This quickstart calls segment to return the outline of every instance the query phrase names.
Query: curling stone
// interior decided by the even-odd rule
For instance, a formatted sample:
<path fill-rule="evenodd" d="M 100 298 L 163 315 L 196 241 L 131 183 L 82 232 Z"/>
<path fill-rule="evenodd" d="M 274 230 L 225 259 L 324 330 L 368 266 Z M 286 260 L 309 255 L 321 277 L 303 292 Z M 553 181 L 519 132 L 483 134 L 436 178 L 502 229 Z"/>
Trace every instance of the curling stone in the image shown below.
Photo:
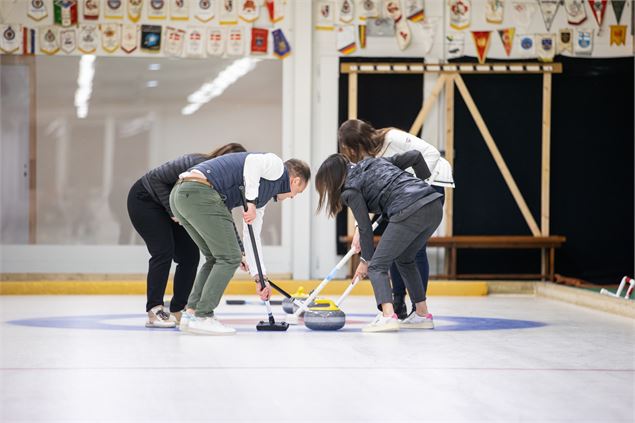
<path fill-rule="evenodd" d="M 293 314 L 299 307 L 293 303 L 294 299 L 302 301 L 309 297 L 305 292 L 303 286 L 300 286 L 296 292 L 292 294 L 292 298 L 286 298 L 282 300 L 282 307 L 284 312 L 288 314 Z"/>
<path fill-rule="evenodd" d="M 333 331 L 341 329 L 345 324 L 345 314 L 332 300 L 326 299 L 317 299 L 304 314 L 304 322 L 306 327 L 313 330 Z"/>

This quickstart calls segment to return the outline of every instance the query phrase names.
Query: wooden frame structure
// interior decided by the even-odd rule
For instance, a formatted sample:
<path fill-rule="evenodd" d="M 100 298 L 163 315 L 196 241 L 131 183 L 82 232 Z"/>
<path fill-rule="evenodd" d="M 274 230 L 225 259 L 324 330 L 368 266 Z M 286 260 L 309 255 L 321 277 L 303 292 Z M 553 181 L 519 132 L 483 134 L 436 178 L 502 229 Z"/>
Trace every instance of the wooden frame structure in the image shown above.
<path fill-rule="evenodd" d="M 437 73 L 438 78 L 432 89 L 431 93 L 425 100 L 409 131 L 412 135 L 417 135 L 443 90 L 445 98 L 445 142 L 446 158 L 454 167 L 454 95 L 456 87 L 461 95 L 513 197 L 534 237 L 548 237 L 550 233 L 550 194 L 549 190 L 550 176 L 551 95 L 552 73 L 562 73 L 562 65 L 558 63 L 533 63 L 517 62 L 482 64 L 466 63 L 439 64 L 408 63 L 361 62 L 341 64 L 340 72 L 348 75 L 348 119 L 357 118 L 357 108 L 358 74 L 414 74 Z M 528 207 L 526 202 L 515 181 L 463 79 L 461 74 L 533 74 L 542 75 L 543 82 L 542 121 L 541 196 L 541 206 L 540 227 Z M 447 190 L 445 212 L 446 236 L 453 236 L 453 190 Z M 547 266 L 543 253 L 542 266 L 544 271 Z"/>

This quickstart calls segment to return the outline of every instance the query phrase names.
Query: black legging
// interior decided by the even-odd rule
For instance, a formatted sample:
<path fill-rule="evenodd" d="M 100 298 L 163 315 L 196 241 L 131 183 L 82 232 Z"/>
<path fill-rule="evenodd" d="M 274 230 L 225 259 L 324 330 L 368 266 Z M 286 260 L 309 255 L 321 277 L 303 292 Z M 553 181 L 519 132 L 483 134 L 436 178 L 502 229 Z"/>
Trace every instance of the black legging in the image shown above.
<path fill-rule="evenodd" d="M 172 260 L 177 263 L 174 279 L 174 294 L 170 304 L 170 312 L 182 311 L 187 302 L 196 274 L 200 256 L 199 249 L 189 236 L 184 228 L 172 220 L 162 205 L 154 200 L 144 187 L 139 179 L 132 187 L 129 193 L 127 203 L 128 211 L 132 224 L 144 241 L 151 256 L 147 278 L 147 297 L 146 312 L 158 305 L 162 305 Z"/>

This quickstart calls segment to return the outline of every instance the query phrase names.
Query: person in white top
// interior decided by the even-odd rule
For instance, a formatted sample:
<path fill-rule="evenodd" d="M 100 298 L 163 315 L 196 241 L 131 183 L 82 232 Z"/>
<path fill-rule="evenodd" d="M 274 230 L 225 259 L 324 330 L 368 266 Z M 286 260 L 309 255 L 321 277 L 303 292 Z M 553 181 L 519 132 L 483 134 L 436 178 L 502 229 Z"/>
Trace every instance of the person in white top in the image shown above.
<path fill-rule="evenodd" d="M 412 150 L 417 150 L 422 154 L 431 174 L 427 182 L 443 195 L 445 188 L 455 188 L 451 166 L 434 146 L 415 136 L 404 131 L 392 127 L 376 129 L 369 123 L 358 119 L 349 119 L 342 124 L 338 131 L 338 143 L 340 150 L 351 162 L 356 163 L 366 157 L 389 157 Z M 392 281 L 394 306 L 399 319 L 403 320 L 408 316 L 407 309 L 404 301 L 406 292 L 405 285 L 394 262 L 390 271 Z M 426 245 L 416 254 L 416 262 L 423 282 L 424 294 L 427 290 L 429 275 L 429 265 L 426 252 Z M 353 240 L 353 247 L 359 251 L 359 232 L 356 230 Z M 428 313 L 427 303 L 424 310 L 430 318 L 429 326 L 433 329 L 432 315 Z M 406 169 L 413 174 L 413 169 Z"/>

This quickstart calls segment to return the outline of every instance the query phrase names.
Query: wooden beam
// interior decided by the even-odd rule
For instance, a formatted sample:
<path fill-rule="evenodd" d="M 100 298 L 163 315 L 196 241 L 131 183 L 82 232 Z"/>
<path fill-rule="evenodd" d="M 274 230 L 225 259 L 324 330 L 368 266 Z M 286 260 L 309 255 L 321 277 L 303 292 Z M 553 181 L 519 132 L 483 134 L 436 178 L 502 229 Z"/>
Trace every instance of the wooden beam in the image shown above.
<path fill-rule="evenodd" d="M 420 131 L 427 116 L 432 109 L 435 103 L 437 102 L 439 95 L 445 84 L 446 79 L 446 75 L 440 75 L 437 80 L 435 84 L 429 97 L 425 99 L 424 103 L 421 109 L 411 127 L 409 131 L 412 134 L 416 136 Z"/>
<path fill-rule="evenodd" d="M 454 76 L 452 73 L 448 78 L 445 85 L 445 107 L 446 111 L 445 118 L 445 157 L 454 170 L 454 84 Z M 453 199 L 454 189 L 445 189 L 445 236 L 453 236 Z"/>
<path fill-rule="evenodd" d="M 36 113 L 37 109 L 36 104 L 36 66 L 35 57 L 29 56 L 26 62 L 29 67 L 29 101 L 30 105 L 29 120 L 29 163 L 28 167 L 29 177 L 29 244 L 37 244 L 37 149 L 37 117 Z"/>
<path fill-rule="evenodd" d="M 358 77 L 357 73 L 354 72 L 349 74 L 348 79 L 348 119 L 356 119 L 358 115 L 357 107 L 358 103 Z"/>
<path fill-rule="evenodd" d="M 479 111 L 466 86 L 461 76 L 457 74 L 454 80 L 472 116 L 484 139 L 488 148 L 494 159 L 517 204 L 531 231 L 534 236 L 540 236 L 541 232 L 524 199 L 500 152 Z"/>
<path fill-rule="evenodd" d="M 491 74 L 530 74 L 553 73 L 562 73 L 562 63 L 505 62 L 480 64 L 472 63 L 449 63 L 445 64 L 402 62 L 361 62 L 340 64 L 340 72 L 344 74 L 353 73 L 376 74 L 409 74 L 442 73 Z"/>
<path fill-rule="evenodd" d="M 548 236 L 550 232 L 550 138 L 551 116 L 551 98 L 552 74 L 543 74 L 543 91 L 542 114 L 542 162 L 541 185 L 541 232 L 543 236 Z"/>

